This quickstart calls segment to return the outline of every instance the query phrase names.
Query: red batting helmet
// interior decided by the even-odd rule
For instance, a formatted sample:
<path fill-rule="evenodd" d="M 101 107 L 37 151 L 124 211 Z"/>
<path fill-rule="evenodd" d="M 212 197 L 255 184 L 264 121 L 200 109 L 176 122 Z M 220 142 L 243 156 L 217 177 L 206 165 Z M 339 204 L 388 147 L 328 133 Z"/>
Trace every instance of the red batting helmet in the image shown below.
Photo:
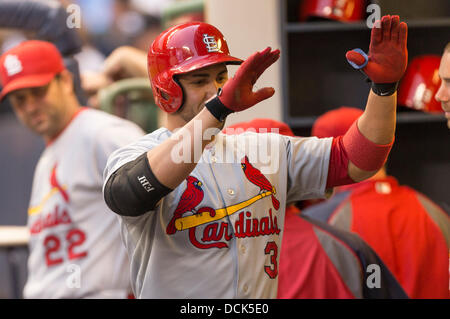
<path fill-rule="evenodd" d="M 299 21 L 305 21 L 312 18 L 319 18 L 335 20 L 343 22 L 351 22 L 363 20 L 365 16 L 365 8 L 366 0 L 303 0 L 299 8 Z"/>
<path fill-rule="evenodd" d="M 443 112 L 440 103 L 435 100 L 434 97 L 440 86 L 441 82 L 439 75 L 440 56 L 436 55 L 425 55 L 414 58 L 410 62 L 404 76 L 400 84 L 398 91 L 398 105 L 405 106 L 414 109 L 429 112 Z"/>
<path fill-rule="evenodd" d="M 148 54 L 148 71 L 156 104 L 163 110 L 169 113 L 177 111 L 183 105 L 183 92 L 181 86 L 176 82 L 175 75 L 182 74 L 215 64 L 219 63 L 238 64 L 242 63 L 242 60 L 231 56 L 226 42 L 221 32 L 216 28 L 210 24 L 199 22 L 191 22 L 175 26 L 163 32 L 155 39 L 150 48 Z"/>

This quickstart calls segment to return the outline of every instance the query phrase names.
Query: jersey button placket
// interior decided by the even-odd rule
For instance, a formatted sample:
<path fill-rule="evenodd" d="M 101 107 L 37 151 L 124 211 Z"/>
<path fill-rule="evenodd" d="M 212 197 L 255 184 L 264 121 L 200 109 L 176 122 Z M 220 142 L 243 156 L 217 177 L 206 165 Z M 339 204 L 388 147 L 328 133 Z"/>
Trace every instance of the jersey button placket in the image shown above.
<path fill-rule="evenodd" d="M 217 163 L 217 157 L 215 155 L 215 150 L 214 145 L 211 145 L 211 146 L 209 150 L 211 158 L 211 163 L 213 164 Z"/>
<path fill-rule="evenodd" d="M 246 284 L 244 284 L 243 288 L 243 292 L 247 294 L 249 289 L 248 285 Z"/>

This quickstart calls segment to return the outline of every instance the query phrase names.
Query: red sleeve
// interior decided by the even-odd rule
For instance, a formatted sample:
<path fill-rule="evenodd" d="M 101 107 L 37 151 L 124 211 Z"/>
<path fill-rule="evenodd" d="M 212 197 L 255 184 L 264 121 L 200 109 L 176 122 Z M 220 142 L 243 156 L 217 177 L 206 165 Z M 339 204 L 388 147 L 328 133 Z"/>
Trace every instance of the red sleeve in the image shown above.
<path fill-rule="evenodd" d="M 335 187 L 337 186 L 355 183 L 348 174 L 348 169 L 349 159 L 346 151 L 343 145 L 343 136 L 339 136 L 333 139 L 331 149 L 330 159 L 328 172 L 327 183 L 327 188 Z"/>

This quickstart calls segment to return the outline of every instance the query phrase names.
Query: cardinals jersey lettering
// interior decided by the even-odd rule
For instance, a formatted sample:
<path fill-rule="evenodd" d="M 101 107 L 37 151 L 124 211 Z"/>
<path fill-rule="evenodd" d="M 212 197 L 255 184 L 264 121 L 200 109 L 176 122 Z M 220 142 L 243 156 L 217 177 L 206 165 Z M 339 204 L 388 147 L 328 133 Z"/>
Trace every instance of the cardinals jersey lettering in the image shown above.
<path fill-rule="evenodd" d="M 129 276 L 129 264 L 126 252 L 120 239 L 120 229 L 117 219 L 104 202 L 102 194 L 102 173 L 109 155 L 115 150 L 144 135 L 141 129 L 134 124 L 100 111 L 83 108 L 54 142 L 46 147 L 36 167 L 28 213 L 28 224 L 30 231 L 30 254 L 28 262 L 28 279 L 24 291 L 24 297 L 30 298 L 125 298 L 130 291 Z"/>
<path fill-rule="evenodd" d="M 276 134 L 259 134 L 248 132 L 240 135 L 218 134 L 213 142 L 204 150 L 202 158 L 188 177 L 176 188 L 161 200 L 154 210 L 137 217 L 120 216 L 122 236 L 131 259 L 131 273 L 133 290 L 137 298 L 277 298 L 278 266 L 286 203 L 307 198 L 324 197 L 332 139 L 302 138 L 293 138 Z M 122 166 L 158 145 L 172 135 L 165 127 L 143 137 L 133 144 L 118 150 L 109 157 L 104 176 L 104 185 L 108 180 L 109 176 Z M 267 148 L 269 160 L 253 159 L 246 146 L 262 146 L 261 138 L 275 147 Z M 239 153 L 244 154 L 236 161 L 226 161 Z"/>

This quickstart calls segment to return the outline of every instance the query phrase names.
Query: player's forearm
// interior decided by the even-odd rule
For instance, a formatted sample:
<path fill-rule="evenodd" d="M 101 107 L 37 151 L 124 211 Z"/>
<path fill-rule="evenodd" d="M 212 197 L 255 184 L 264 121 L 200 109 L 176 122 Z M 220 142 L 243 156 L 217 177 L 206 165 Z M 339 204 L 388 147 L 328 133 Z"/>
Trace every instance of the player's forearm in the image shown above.
<path fill-rule="evenodd" d="M 146 52 L 129 46 L 123 46 L 114 50 L 107 58 L 104 63 L 104 74 L 113 79 L 127 78 L 132 77 L 145 77 L 148 75 L 147 56 Z"/>
<path fill-rule="evenodd" d="M 362 135 L 372 142 L 378 144 L 388 144 L 392 142 L 394 138 L 396 118 L 396 108 L 397 94 L 395 93 L 390 96 L 381 96 L 374 94 L 371 89 L 368 99 L 365 111 L 358 120 L 358 127 Z"/>
<path fill-rule="evenodd" d="M 205 107 L 197 116 L 160 145 L 146 153 L 152 171 L 159 182 L 169 188 L 174 189 L 191 173 L 196 166 L 207 144 L 212 141 L 203 137 L 206 131 L 213 132 L 213 129 L 217 129 L 216 134 L 219 132 L 224 123 L 218 121 Z"/>
<path fill-rule="evenodd" d="M 362 137 L 368 139 L 360 146 L 360 150 L 354 151 L 358 146 L 354 147 L 352 152 L 354 160 L 349 160 L 348 171 L 348 175 L 356 182 L 364 180 L 372 176 L 381 168 L 388 156 L 390 148 L 394 139 L 396 120 L 396 93 L 389 96 L 380 96 L 372 92 L 372 89 L 369 94 L 368 100 L 365 111 L 358 120 L 357 124 L 357 128 Z"/>

